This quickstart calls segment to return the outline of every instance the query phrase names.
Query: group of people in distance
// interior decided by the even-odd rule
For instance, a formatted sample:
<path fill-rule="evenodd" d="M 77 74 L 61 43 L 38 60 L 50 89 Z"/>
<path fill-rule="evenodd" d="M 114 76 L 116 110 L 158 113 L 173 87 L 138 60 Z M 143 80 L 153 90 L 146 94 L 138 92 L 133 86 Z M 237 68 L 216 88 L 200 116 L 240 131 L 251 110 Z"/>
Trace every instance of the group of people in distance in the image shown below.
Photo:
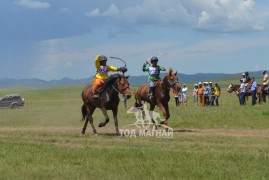
<path fill-rule="evenodd" d="M 194 97 L 195 106 L 199 106 L 197 105 L 204 106 L 214 106 L 215 102 L 217 107 L 218 105 L 219 107 L 219 99 L 221 91 L 221 90 L 217 82 L 216 82 L 214 86 L 212 82 L 199 82 L 199 83 L 194 85 L 193 95 Z"/>
<path fill-rule="evenodd" d="M 194 88 L 192 94 L 192 95 L 194 98 L 194 102 L 195 106 L 214 106 L 216 102 L 216 106 L 219 106 L 219 101 L 218 101 L 220 96 L 221 90 L 217 82 L 213 88 L 213 83 L 211 82 L 199 82 L 198 84 L 194 84 Z M 188 89 L 186 84 L 183 84 L 183 88 L 178 92 L 174 90 L 173 91 L 173 92 L 175 96 L 175 100 L 176 106 L 180 106 L 178 105 L 185 106 L 183 105 L 187 106 L 188 94 Z"/>
<path fill-rule="evenodd" d="M 246 72 L 242 74 L 242 78 L 240 80 L 240 87 L 237 92 L 237 93 L 239 96 L 240 105 L 245 105 L 245 96 L 247 91 L 251 91 L 252 101 L 252 105 L 254 105 L 256 104 L 257 96 L 256 98 L 257 88 L 258 87 L 257 82 L 256 82 L 254 77 L 250 78 L 249 74 L 250 73 Z M 266 70 L 263 70 L 262 75 L 263 73 L 263 79 L 261 87 L 263 93 L 265 94 L 269 94 L 268 91 L 269 78 L 267 73 Z"/>

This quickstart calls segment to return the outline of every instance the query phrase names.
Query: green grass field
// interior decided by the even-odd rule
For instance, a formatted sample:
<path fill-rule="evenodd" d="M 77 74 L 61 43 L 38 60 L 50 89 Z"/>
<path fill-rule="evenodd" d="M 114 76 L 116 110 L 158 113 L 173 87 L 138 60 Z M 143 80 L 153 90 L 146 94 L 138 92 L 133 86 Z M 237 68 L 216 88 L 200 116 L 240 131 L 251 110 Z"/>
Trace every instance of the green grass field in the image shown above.
<path fill-rule="evenodd" d="M 105 127 L 99 129 L 96 125 L 105 120 L 99 109 L 94 114 L 94 120 L 99 136 L 93 136 L 91 127 L 89 125 L 85 135 L 80 134 L 84 122 L 80 122 L 81 116 L 80 110 L 82 103 L 80 96 L 83 86 L 77 86 L 42 89 L 28 89 L 20 88 L 0 89 L 0 96 L 7 94 L 18 93 L 27 100 L 26 105 L 22 108 L 13 110 L 9 109 L 0 109 L 0 179 L 269 179 L 269 104 L 266 103 L 252 107 L 250 98 L 246 106 L 241 107 L 234 93 L 230 94 L 226 92 L 228 81 L 223 81 L 222 91 L 219 107 L 194 107 L 193 99 L 189 96 L 188 107 L 175 107 L 174 99 L 171 95 L 170 106 L 171 117 L 167 123 L 174 130 L 173 137 L 169 138 L 147 137 L 138 137 L 134 138 L 118 136 L 114 136 L 115 130 L 112 116 L 110 112 L 110 123 Z M 124 109 L 123 102 L 119 105 L 119 128 L 135 122 L 134 114 L 125 113 L 134 103 L 133 96 L 128 102 L 128 108 Z M 192 91 L 190 85 L 188 91 Z"/>

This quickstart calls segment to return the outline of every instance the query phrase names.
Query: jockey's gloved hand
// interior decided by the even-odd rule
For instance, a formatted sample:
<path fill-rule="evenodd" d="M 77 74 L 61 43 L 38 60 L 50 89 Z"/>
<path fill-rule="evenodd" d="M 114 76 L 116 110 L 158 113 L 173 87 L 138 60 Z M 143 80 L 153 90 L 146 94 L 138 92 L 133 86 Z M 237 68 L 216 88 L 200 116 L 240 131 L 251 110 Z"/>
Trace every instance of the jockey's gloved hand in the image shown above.
<path fill-rule="evenodd" d="M 144 65 L 151 64 L 147 61 L 145 61 Z"/>
<path fill-rule="evenodd" d="M 127 69 L 126 67 L 121 67 L 116 70 L 118 71 L 122 71 L 120 72 L 124 73 L 128 70 Z"/>

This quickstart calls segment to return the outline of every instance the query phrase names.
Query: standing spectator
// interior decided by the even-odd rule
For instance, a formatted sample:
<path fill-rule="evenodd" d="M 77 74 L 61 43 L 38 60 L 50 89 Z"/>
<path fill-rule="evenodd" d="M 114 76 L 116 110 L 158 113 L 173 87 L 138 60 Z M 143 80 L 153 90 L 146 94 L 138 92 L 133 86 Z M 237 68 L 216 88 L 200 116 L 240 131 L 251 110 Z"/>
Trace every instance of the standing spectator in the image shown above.
<path fill-rule="evenodd" d="M 202 83 L 203 82 L 199 82 L 198 86 L 199 84 L 198 89 L 198 94 L 199 98 L 200 106 L 205 106 L 204 100 L 204 96 L 203 91 L 204 93 L 204 87 Z"/>
<path fill-rule="evenodd" d="M 193 94 L 194 100 L 194 105 L 197 106 L 198 106 L 198 86 L 196 83 L 194 86 L 193 92 L 192 96 Z"/>
<path fill-rule="evenodd" d="M 239 92 L 238 92 L 240 96 L 239 95 L 240 99 L 240 105 L 244 105 L 245 103 L 245 85 L 242 78 L 241 80 L 240 78 L 240 82 L 241 84 L 239 90 Z"/>
<path fill-rule="evenodd" d="M 245 84 L 246 82 L 246 77 L 245 73 L 242 73 L 242 79 Z"/>
<path fill-rule="evenodd" d="M 187 84 L 183 84 L 182 93 L 183 102 L 182 105 L 186 104 L 184 105 L 187 106 L 188 94 L 188 89 L 186 85 Z"/>
<path fill-rule="evenodd" d="M 216 106 L 219 106 L 219 104 L 218 100 L 220 96 L 221 90 L 218 84 L 219 83 L 215 83 L 214 91 L 215 93 L 214 92 L 214 97 L 216 104 Z"/>
<path fill-rule="evenodd" d="M 204 100 L 205 102 L 204 101 L 205 105 L 209 105 L 209 89 L 208 82 L 204 82 L 204 93 L 203 91 L 204 95 Z"/>
<path fill-rule="evenodd" d="M 256 103 L 256 94 L 257 84 L 254 77 L 252 77 L 251 93 L 252 95 L 252 105 L 255 105 Z"/>
<path fill-rule="evenodd" d="M 262 88 L 263 92 L 264 92 L 268 91 L 269 77 L 267 73 L 266 74 L 266 70 L 264 70 L 263 73 L 263 79 Z"/>
<path fill-rule="evenodd" d="M 214 106 L 215 94 L 215 92 L 212 82 L 209 82 L 209 88 L 210 92 L 209 90 L 210 94 L 209 92 L 210 96 L 210 105 L 213 106 Z"/>
<path fill-rule="evenodd" d="M 178 95 L 178 91 L 177 90 L 173 90 L 173 93 L 175 97 L 175 103 L 177 107 L 179 103 Z"/>

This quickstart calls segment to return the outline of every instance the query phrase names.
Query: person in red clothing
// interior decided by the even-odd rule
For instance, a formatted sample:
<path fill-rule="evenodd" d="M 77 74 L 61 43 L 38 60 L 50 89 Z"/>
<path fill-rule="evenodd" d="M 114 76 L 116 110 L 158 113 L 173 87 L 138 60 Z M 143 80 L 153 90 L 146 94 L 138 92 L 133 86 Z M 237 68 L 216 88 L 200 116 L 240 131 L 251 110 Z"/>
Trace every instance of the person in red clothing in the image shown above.
<path fill-rule="evenodd" d="M 173 93 L 175 97 L 175 103 L 177 107 L 179 105 L 178 92 L 179 91 L 173 90 Z"/>

